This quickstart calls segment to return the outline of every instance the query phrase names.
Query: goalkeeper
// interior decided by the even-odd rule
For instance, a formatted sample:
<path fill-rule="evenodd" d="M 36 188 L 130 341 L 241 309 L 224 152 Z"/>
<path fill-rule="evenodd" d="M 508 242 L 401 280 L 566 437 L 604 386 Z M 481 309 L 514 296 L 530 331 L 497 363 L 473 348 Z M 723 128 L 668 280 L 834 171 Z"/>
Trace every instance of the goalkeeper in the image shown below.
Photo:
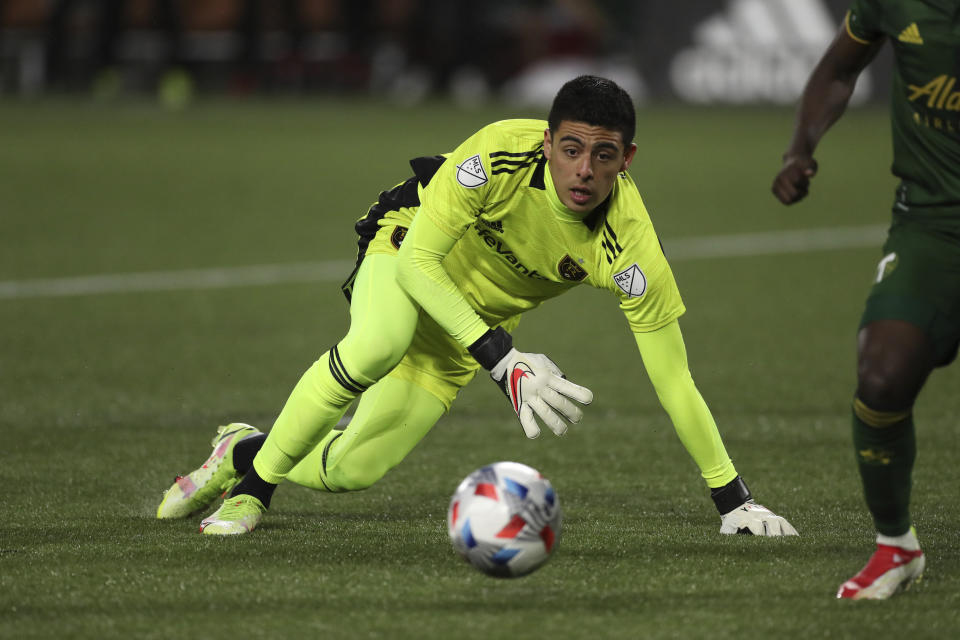
<path fill-rule="evenodd" d="M 559 436 L 582 418 L 581 406 L 592 402 L 592 391 L 569 381 L 546 355 L 522 352 L 512 344 L 511 334 L 522 313 L 582 283 L 614 294 L 633 333 L 649 377 L 682 442 L 698 466 L 721 516 L 721 533 L 796 535 L 790 523 L 756 503 L 732 464 L 710 412 L 691 378 L 678 320 L 685 308 L 637 187 L 626 172 L 638 148 L 632 142 L 636 118 L 630 97 L 612 81 L 585 75 L 566 83 L 556 96 L 547 120 L 507 120 L 485 126 L 448 155 L 411 160 L 415 176 L 383 194 L 356 226 L 360 238 L 357 267 L 343 289 L 350 302 L 350 327 L 347 335 L 303 373 L 268 435 L 240 422 L 222 427 L 213 441 L 214 450 L 205 464 L 169 487 L 158 509 L 158 518 L 185 517 L 207 508 L 228 490 L 229 498 L 200 524 L 203 534 L 225 535 L 252 532 L 268 508 L 275 488 L 285 480 L 331 493 L 369 488 L 408 454 L 452 404 L 459 390 L 483 367 L 503 391 L 528 438 L 538 437 L 541 422 Z M 347 428 L 333 429 L 354 400 L 361 399 Z"/>

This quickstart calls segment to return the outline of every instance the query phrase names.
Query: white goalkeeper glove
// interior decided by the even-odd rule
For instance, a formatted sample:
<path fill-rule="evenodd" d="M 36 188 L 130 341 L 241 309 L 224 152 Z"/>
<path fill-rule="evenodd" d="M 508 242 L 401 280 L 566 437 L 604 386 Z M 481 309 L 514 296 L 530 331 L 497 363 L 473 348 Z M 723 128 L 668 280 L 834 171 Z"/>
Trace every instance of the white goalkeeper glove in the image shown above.
<path fill-rule="evenodd" d="M 497 383 L 510 401 L 527 437 L 532 439 L 539 436 L 540 430 L 536 417 L 540 418 L 556 435 L 563 435 L 567 429 L 567 422 L 578 423 L 582 418 L 582 410 L 571 399 L 585 405 L 592 402 L 593 394 L 590 390 L 567 380 L 560 369 L 546 355 L 521 352 L 512 347 L 512 338 L 504 329 L 499 328 L 488 332 L 468 349 L 479 363 L 490 371 L 491 378 Z"/>
<path fill-rule="evenodd" d="M 763 536 L 792 536 L 799 535 L 796 529 L 784 518 L 775 514 L 764 506 L 756 503 L 742 479 L 738 477 L 723 487 L 712 490 L 711 494 L 721 514 L 720 534 L 741 534 Z"/>
<path fill-rule="evenodd" d="M 742 534 L 764 536 L 794 536 L 799 534 L 795 528 L 784 518 L 775 514 L 765 507 L 751 500 L 744 503 L 730 512 L 721 516 L 721 525 L 720 534 Z"/>

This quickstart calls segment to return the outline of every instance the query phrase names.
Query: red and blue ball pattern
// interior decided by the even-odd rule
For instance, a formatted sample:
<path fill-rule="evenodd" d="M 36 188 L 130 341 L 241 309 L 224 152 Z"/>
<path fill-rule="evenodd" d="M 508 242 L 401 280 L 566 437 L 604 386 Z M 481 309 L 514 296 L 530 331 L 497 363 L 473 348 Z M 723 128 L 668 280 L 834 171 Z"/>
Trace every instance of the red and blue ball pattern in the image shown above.
<path fill-rule="evenodd" d="M 548 480 L 536 470 L 524 464 L 513 462 L 498 462 L 478 469 L 462 481 L 453 495 L 448 512 L 448 531 L 455 550 L 470 563 L 483 572 L 496 577 L 517 577 L 528 574 L 540 567 L 549 559 L 559 542 L 562 516 L 557 494 Z"/>

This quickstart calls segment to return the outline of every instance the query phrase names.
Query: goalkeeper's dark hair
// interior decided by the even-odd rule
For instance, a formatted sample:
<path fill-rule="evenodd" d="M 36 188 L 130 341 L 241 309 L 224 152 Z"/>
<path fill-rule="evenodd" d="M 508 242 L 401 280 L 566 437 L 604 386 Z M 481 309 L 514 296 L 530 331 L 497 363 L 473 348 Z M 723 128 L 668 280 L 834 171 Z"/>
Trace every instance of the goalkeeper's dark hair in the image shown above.
<path fill-rule="evenodd" d="M 608 79 L 584 74 L 564 84 L 555 97 L 548 118 L 548 124 L 551 134 L 556 131 L 562 121 L 577 121 L 619 132 L 625 146 L 631 144 L 635 131 L 635 113 L 634 106 L 629 94 L 613 81 Z"/>

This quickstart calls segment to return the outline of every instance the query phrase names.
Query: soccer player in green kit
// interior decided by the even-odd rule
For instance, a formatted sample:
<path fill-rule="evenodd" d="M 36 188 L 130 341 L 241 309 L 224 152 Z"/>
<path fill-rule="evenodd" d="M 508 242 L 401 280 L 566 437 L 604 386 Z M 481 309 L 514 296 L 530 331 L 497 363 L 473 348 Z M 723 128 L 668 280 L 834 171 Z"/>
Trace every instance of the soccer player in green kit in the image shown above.
<path fill-rule="evenodd" d="M 450 407 L 457 394 L 482 365 L 502 389 L 529 439 L 539 435 L 538 419 L 559 436 L 583 416 L 579 405 L 591 403 L 593 392 L 568 380 L 547 356 L 514 349 L 510 333 L 524 312 L 582 283 L 606 290 L 619 301 L 656 391 L 681 440 L 699 468 L 721 516 L 721 532 L 795 536 L 796 531 L 785 519 L 756 503 L 728 457 L 713 419 L 690 375 L 677 318 L 686 310 L 636 186 L 626 171 L 634 156 L 635 113 L 628 94 L 610 80 L 584 75 L 565 84 L 554 101 L 548 120 L 508 120 L 485 126 L 448 155 L 413 159 L 414 177 L 384 193 L 357 225 L 360 247 L 357 268 L 343 289 L 350 300 L 351 324 L 346 336 L 304 373 L 267 436 L 247 424 L 221 426 L 206 464 L 171 485 L 157 511 L 158 518 L 182 518 L 211 506 L 223 491 L 231 491 L 219 509 L 200 523 L 203 534 L 247 534 L 260 522 L 276 486 L 284 480 L 336 493 L 369 487 L 406 456 Z M 359 396 L 356 412 L 345 430 L 333 429 L 349 406 Z"/>
<path fill-rule="evenodd" d="M 776 197 L 787 205 L 802 199 L 817 168 L 813 154 L 818 141 L 843 112 L 859 75 L 889 38 L 895 58 L 891 113 L 894 151 L 893 173 L 901 179 L 893 207 L 893 221 L 859 327 L 857 386 L 853 404 L 853 443 L 866 499 L 878 532 L 876 550 L 864 569 L 840 586 L 837 598 L 884 599 L 919 580 L 926 564 L 909 513 L 911 474 L 916 453 L 912 406 L 931 371 L 954 360 L 960 336 L 960 67 L 960 0 L 855 0 L 839 32 L 812 73 L 800 103 L 793 137 L 772 188 Z"/>

